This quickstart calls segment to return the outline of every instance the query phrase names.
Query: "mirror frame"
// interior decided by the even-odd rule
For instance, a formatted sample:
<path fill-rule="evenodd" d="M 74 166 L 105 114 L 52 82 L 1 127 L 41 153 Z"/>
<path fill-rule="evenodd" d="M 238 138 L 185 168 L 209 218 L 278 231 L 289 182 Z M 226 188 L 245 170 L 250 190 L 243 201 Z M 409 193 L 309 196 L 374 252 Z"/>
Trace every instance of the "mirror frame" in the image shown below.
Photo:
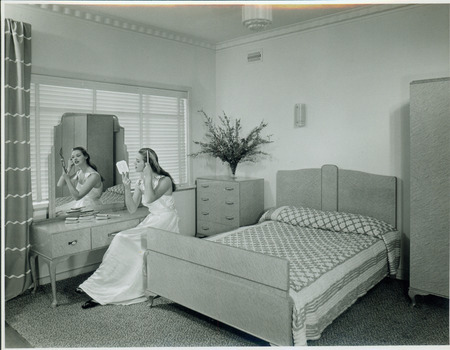
<path fill-rule="evenodd" d="M 88 118 L 92 116 L 109 116 L 113 118 L 113 155 L 112 168 L 113 186 L 117 185 L 122 183 L 121 177 L 115 165 L 117 161 L 124 160 L 128 162 L 128 156 L 127 147 L 124 141 L 125 130 L 119 123 L 118 117 L 114 115 L 98 114 L 88 113 L 64 113 L 61 118 L 58 124 L 53 127 L 53 145 L 48 156 L 48 169 L 49 173 L 48 182 L 48 199 L 49 203 L 48 208 L 48 218 L 63 217 L 68 215 L 57 215 L 56 198 L 56 190 L 57 178 L 59 179 L 62 170 L 57 171 L 57 164 L 60 164 L 60 160 L 59 151 L 56 150 L 55 141 L 62 137 L 57 133 L 61 133 L 64 121 L 69 118 L 75 118 L 79 117 Z M 122 203 L 116 203 L 106 204 L 100 208 L 102 209 L 121 209 L 125 208 L 125 201 Z M 80 144 L 79 145 L 87 148 L 86 145 Z M 104 191 L 108 190 L 104 187 Z"/>

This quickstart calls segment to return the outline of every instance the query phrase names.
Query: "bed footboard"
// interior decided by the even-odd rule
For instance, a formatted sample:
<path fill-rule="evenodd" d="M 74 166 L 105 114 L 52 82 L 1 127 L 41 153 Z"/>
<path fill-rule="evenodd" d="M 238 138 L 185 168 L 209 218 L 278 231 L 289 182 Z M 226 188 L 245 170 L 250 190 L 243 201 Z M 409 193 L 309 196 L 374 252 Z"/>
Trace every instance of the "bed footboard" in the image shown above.
<path fill-rule="evenodd" d="M 146 292 L 148 296 L 160 295 L 179 304 L 276 345 L 288 346 L 293 345 L 292 326 L 292 301 L 289 295 L 289 265 L 287 260 L 240 249 L 193 237 L 185 236 L 157 229 L 149 229 L 147 236 L 146 266 L 147 270 L 147 285 Z"/>

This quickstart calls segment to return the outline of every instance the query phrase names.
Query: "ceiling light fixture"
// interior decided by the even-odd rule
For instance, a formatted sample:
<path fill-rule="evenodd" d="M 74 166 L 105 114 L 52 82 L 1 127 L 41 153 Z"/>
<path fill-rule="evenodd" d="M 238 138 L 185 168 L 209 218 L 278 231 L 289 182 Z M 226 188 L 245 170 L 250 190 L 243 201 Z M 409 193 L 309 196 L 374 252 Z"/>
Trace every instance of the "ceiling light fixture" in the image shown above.
<path fill-rule="evenodd" d="M 244 5 L 242 8 L 242 21 L 243 25 L 251 30 L 256 31 L 260 31 L 264 29 L 272 23 L 272 9 L 270 5 Z"/>

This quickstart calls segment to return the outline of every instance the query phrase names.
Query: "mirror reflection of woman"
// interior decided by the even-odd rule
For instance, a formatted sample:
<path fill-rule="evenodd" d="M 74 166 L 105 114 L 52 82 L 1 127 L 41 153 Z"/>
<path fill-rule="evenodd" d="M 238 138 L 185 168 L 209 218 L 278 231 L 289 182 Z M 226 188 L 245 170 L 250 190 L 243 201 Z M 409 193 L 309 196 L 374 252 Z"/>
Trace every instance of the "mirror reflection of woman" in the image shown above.
<path fill-rule="evenodd" d="M 145 301 L 145 277 L 144 254 L 146 250 L 146 243 L 148 227 L 179 233 L 179 219 L 172 194 L 176 187 L 170 174 L 160 167 L 156 153 L 151 148 L 142 148 L 138 153 L 134 164 L 136 172 L 140 173 L 140 178 L 135 184 L 133 194 L 131 190 L 131 185 L 128 174 L 122 174 L 122 179 L 125 191 L 125 201 L 128 211 L 133 214 L 141 203 L 148 208 L 149 213 L 145 219 L 134 228 L 119 232 L 113 239 L 98 269 L 84 282 L 77 288 L 77 292 L 86 294 L 91 298 L 82 305 L 83 309 L 91 308 L 100 305 L 110 304 L 127 305 Z"/>
<path fill-rule="evenodd" d="M 82 147 L 73 147 L 67 169 L 63 168 L 62 174 L 57 184 L 58 188 L 66 185 L 74 201 L 66 205 L 70 208 L 88 207 L 91 208 L 97 207 L 102 205 L 100 200 L 103 190 L 103 180 L 96 167 L 90 160 L 90 156 L 86 150 Z M 75 173 L 71 174 L 72 169 L 75 169 Z"/>

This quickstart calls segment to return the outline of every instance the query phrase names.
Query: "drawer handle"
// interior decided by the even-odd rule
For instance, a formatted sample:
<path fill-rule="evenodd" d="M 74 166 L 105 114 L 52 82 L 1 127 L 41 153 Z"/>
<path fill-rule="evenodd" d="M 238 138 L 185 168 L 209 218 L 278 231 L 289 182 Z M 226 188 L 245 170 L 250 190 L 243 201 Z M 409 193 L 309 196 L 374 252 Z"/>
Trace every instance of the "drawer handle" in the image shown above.
<path fill-rule="evenodd" d="M 109 234 L 106 236 L 111 237 L 112 237 L 116 236 L 119 232 L 115 232 L 111 233 L 107 233 Z"/>
<path fill-rule="evenodd" d="M 209 185 L 203 184 L 200 186 L 203 188 L 209 188 Z"/>
<path fill-rule="evenodd" d="M 209 212 L 202 212 L 202 215 L 206 216 L 209 215 Z"/>
<path fill-rule="evenodd" d="M 209 201 L 209 198 L 203 198 L 200 200 L 205 201 Z"/>
<path fill-rule="evenodd" d="M 235 203 L 231 201 L 229 201 L 224 202 L 228 205 L 232 205 Z"/>
<path fill-rule="evenodd" d="M 224 217 L 228 220 L 234 220 L 234 217 L 228 216 Z"/>
<path fill-rule="evenodd" d="M 209 227 L 206 227 L 202 226 L 202 230 L 207 231 L 209 230 Z"/>
<path fill-rule="evenodd" d="M 73 246 L 77 244 L 79 242 L 77 240 L 73 240 L 75 241 L 68 242 L 68 246 L 69 245 Z"/>
<path fill-rule="evenodd" d="M 225 190 L 230 191 L 234 190 L 234 187 L 226 187 Z"/>

